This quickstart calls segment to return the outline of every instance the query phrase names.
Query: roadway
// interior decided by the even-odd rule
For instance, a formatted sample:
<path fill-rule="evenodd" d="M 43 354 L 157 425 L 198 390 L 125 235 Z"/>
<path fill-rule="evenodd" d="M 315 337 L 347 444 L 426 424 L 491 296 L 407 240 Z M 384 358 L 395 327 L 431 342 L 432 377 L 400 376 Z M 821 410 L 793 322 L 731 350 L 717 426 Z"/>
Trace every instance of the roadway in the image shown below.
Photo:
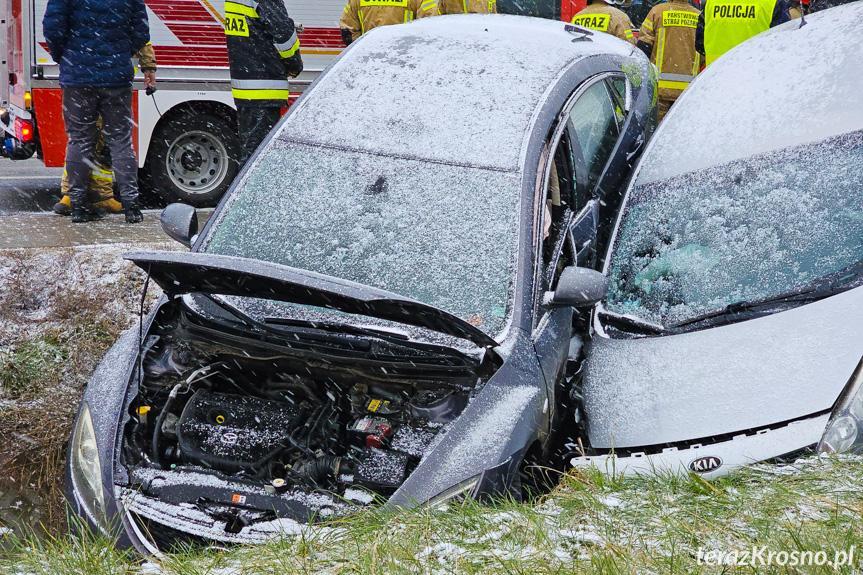
<path fill-rule="evenodd" d="M 155 208 L 143 210 L 145 220 L 142 224 L 126 225 L 122 214 L 108 214 L 103 221 L 74 225 L 69 217 L 62 217 L 53 213 L 52 207 L 60 198 L 60 185 L 63 168 L 46 168 L 39 160 L 13 161 L 0 158 L 0 249 L 43 248 L 108 244 L 127 244 L 161 242 L 168 240 L 159 224 L 160 206 L 151 204 L 144 207 Z M 212 210 L 198 210 L 201 226 L 206 221 Z"/>
<path fill-rule="evenodd" d="M 14 161 L 3 158 L 0 161 L 0 216 L 27 213 L 50 212 L 53 206 L 60 198 L 60 183 L 62 176 L 63 168 L 47 168 L 37 159 Z"/>

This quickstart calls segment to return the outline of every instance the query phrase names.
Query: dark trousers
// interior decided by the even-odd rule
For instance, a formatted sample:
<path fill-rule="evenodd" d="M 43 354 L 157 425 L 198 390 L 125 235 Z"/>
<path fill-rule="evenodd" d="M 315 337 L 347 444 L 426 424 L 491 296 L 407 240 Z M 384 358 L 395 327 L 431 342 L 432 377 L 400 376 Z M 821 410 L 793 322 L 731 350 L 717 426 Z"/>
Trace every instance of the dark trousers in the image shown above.
<path fill-rule="evenodd" d="M 254 152 L 281 118 L 281 107 L 264 107 L 238 106 L 238 124 L 240 140 L 243 147 L 243 154 L 242 163 L 248 160 Z"/>
<path fill-rule="evenodd" d="M 97 119 L 101 114 L 106 147 L 110 149 L 115 179 L 118 185 L 121 199 L 124 204 L 134 204 L 138 197 L 137 161 L 132 144 L 133 115 L 132 108 L 132 86 L 120 88 L 63 87 L 63 110 L 68 141 L 66 159 L 66 166 L 69 182 L 69 196 L 73 208 L 86 205 L 86 192 L 91 169 L 94 165 L 94 150 L 97 139 Z"/>

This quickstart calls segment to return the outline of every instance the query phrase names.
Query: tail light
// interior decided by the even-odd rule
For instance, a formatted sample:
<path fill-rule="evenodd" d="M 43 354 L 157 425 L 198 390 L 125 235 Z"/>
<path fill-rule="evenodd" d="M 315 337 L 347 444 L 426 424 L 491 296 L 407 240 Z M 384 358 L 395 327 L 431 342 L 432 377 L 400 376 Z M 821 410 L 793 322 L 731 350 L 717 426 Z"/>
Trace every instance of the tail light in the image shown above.
<path fill-rule="evenodd" d="M 22 142 L 28 142 L 32 141 L 34 136 L 32 122 L 18 118 L 15 118 L 14 125 L 16 138 Z"/>

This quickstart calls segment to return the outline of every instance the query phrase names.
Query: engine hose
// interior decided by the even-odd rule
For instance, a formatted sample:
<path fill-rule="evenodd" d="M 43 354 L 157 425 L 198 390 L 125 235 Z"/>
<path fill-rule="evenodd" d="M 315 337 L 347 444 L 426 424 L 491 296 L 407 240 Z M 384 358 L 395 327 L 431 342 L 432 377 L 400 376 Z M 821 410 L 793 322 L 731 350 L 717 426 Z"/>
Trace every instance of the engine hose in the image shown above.
<path fill-rule="evenodd" d="M 324 414 L 330 414 L 332 411 L 333 401 L 329 400 L 321 410 L 317 418 L 306 436 L 306 450 L 311 452 L 311 441 L 313 434 L 317 432 L 319 425 L 324 418 Z"/>
<path fill-rule="evenodd" d="M 322 403 L 320 397 L 313 391 L 309 385 L 301 382 L 267 382 L 267 390 L 263 393 L 268 397 L 276 399 L 281 398 L 283 393 L 287 391 L 294 392 L 297 390 L 302 390 L 307 398 L 318 404 Z"/>
<path fill-rule="evenodd" d="M 337 477 L 342 464 L 342 458 L 337 456 L 324 455 L 317 458 L 315 460 L 303 462 L 296 471 L 296 473 L 312 483 L 316 486 L 324 478 L 330 476 Z"/>
<path fill-rule="evenodd" d="M 159 448 L 162 427 L 166 416 L 169 412 L 175 402 L 180 390 L 187 383 L 181 382 L 173 387 L 163 408 L 159 414 L 155 422 L 155 426 L 152 439 L 153 462 L 157 467 L 165 469 L 161 462 L 161 458 Z"/>

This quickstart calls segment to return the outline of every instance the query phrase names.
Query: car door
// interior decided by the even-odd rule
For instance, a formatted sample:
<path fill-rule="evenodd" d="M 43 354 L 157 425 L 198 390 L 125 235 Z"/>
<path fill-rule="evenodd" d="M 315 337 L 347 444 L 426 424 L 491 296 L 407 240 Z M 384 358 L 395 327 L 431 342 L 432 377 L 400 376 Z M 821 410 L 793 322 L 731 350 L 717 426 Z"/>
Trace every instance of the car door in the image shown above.
<path fill-rule="evenodd" d="M 543 179 L 538 187 L 542 191 L 536 222 L 538 252 L 535 278 L 533 343 L 546 381 L 552 418 L 557 388 L 569 359 L 574 311 L 570 308 L 547 310 L 541 305 L 545 293 L 555 289 L 563 269 L 572 265 L 591 267 L 596 266 L 596 245 L 601 203 L 597 188 L 613 153 L 618 147 L 621 126 L 625 112 L 613 99 L 608 81 L 623 77 L 613 74 L 603 74 L 590 79 L 577 88 L 559 116 L 558 125 L 553 137 L 548 140 L 537 175 Z"/>

